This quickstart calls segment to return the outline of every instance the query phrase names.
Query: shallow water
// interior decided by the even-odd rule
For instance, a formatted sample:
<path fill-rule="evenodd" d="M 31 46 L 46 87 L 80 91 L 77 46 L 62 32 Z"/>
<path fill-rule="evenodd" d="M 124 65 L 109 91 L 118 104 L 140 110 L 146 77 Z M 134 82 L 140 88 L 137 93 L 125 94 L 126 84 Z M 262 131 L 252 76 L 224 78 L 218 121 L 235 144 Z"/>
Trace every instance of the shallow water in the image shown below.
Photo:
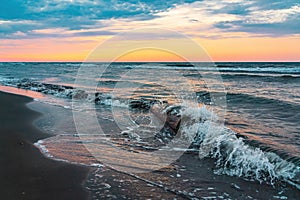
<path fill-rule="evenodd" d="M 230 63 L 204 64 L 193 66 L 181 63 L 120 63 L 108 65 L 101 63 L 87 63 L 82 65 L 78 63 L 0 63 L 0 83 L 7 86 L 28 89 L 43 94 L 43 98 L 37 97 L 37 101 L 58 106 L 57 113 L 52 115 L 53 119 L 39 123 L 40 128 L 58 135 L 35 144 L 51 158 L 89 165 L 106 166 L 119 171 L 136 174 L 155 171 L 181 161 L 176 161 L 192 145 L 197 148 L 191 151 L 199 158 L 193 159 L 187 155 L 182 158 L 186 163 L 189 157 L 194 164 L 189 164 L 192 170 L 205 159 L 211 159 L 212 164 L 210 168 L 211 178 L 207 181 L 212 184 L 214 179 L 222 177 L 241 177 L 231 181 L 237 193 L 231 193 L 232 197 L 239 193 L 246 195 L 245 191 L 236 188 L 247 187 L 247 183 L 255 187 L 261 184 L 273 185 L 272 198 L 285 198 L 283 191 L 289 191 L 285 187 L 299 187 L 300 179 L 300 113 L 300 63 Z M 182 136 L 176 141 L 161 131 L 164 124 L 148 110 L 130 109 L 132 100 L 142 100 L 146 107 L 156 105 L 163 107 L 182 106 L 178 113 L 185 117 L 181 124 L 180 132 Z M 298 193 L 300 189 L 291 189 L 292 197 Z M 80 128 L 81 120 L 88 124 L 84 129 Z M 83 68 L 87 70 L 81 77 L 78 70 Z M 96 74 L 105 69 L 102 75 Z M 160 155 L 152 152 L 165 152 Z M 179 183 L 176 190 L 181 191 Z M 238 183 L 240 179 L 247 182 Z M 208 188 L 202 189 L 206 192 L 208 194 Z M 162 186 L 168 185 L 167 180 Z M 255 196 L 253 191 L 248 194 Z M 102 130 L 99 132 L 99 123 Z M 165 172 L 169 176 L 171 172 Z M 176 177 L 183 181 L 182 177 Z M 73 107 L 72 117 L 70 114 Z M 191 188 L 186 190 L 191 192 Z"/>

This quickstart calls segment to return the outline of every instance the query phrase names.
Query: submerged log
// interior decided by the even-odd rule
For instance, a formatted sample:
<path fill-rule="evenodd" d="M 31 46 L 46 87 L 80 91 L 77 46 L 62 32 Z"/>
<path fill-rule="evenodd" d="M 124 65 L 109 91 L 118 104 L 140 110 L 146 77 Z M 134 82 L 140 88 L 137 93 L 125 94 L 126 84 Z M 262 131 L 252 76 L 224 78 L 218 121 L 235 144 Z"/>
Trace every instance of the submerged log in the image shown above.
<path fill-rule="evenodd" d="M 172 114 L 172 112 L 171 111 L 165 112 L 157 107 L 156 106 L 152 106 L 150 110 L 163 124 L 164 122 L 164 126 L 171 129 L 172 134 L 174 137 L 177 133 L 179 129 L 181 121 L 181 116 L 176 114 Z"/>

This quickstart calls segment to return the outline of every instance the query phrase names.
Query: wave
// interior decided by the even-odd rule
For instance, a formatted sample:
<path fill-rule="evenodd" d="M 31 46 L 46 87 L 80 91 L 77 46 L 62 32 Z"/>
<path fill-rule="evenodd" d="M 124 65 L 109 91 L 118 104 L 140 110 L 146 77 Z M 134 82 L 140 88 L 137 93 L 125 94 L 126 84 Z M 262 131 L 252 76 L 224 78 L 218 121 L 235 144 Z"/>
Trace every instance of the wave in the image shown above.
<path fill-rule="evenodd" d="M 300 108 L 299 104 L 285 100 L 277 99 L 272 98 L 272 96 L 264 97 L 266 96 L 258 96 L 242 93 L 235 93 L 230 92 L 226 93 L 226 99 L 229 104 L 237 106 L 238 105 L 242 107 L 246 105 L 250 106 L 256 108 L 254 107 L 260 106 L 264 108 L 269 108 L 273 110 L 275 109 L 278 110 L 282 109 L 285 110 L 299 110 Z M 212 102 L 211 96 L 224 96 L 224 93 L 215 92 L 211 92 L 204 90 L 196 92 L 197 97 L 199 102 L 206 104 L 210 104 L 211 100 Z"/>
<path fill-rule="evenodd" d="M 217 70 L 221 72 L 247 72 L 264 73 L 283 73 L 296 74 L 300 74 L 300 68 L 298 67 L 272 67 L 256 68 L 238 67 L 218 67 Z"/>
<path fill-rule="evenodd" d="M 175 116 L 175 121 L 180 120 L 174 123 L 174 118 L 167 117 L 165 122 L 170 128 L 163 127 L 160 132 L 156 134 L 154 140 L 158 140 L 163 143 L 167 143 L 174 139 L 178 135 L 190 143 L 190 149 L 184 149 L 187 151 L 199 152 L 200 159 L 207 157 L 215 160 L 215 166 L 214 173 L 218 175 L 222 174 L 240 177 L 252 181 L 264 182 L 273 185 L 279 184 L 281 182 L 286 182 L 300 189 L 300 167 L 294 163 L 284 159 L 274 152 L 268 151 L 263 151 L 260 147 L 252 146 L 246 142 L 245 137 L 233 131 L 219 122 L 218 117 L 212 112 L 204 106 L 195 108 L 184 105 L 170 105 L 164 104 L 165 108 L 160 112 Z M 134 128 L 129 127 L 125 134 L 132 139 L 137 139 L 141 142 L 144 142 L 139 135 L 143 131 L 140 126 L 136 131 Z M 140 107 L 145 110 L 144 101 Z M 172 123 L 167 122 L 170 119 Z M 171 149 L 176 151 L 179 149 Z M 177 124 L 180 124 L 179 129 Z"/>
<path fill-rule="evenodd" d="M 226 175 L 242 177 L 249 180 L 256 180 L 256 181 L 269 183 L 273 185 L 278 182 L 282 181 L 290 183 L 300 189 L 300 167 L 283 159 L 273 152 L 263 152 L 260 148 L 251 146 L 245 143 L 244 139 L 242 137 L 238 137 L 238 134 L 226 127 L 215 122 L 215 120 L 209 120 L 214 113 L 211 113 L 205 108 L 187 108 L 180 112 L 181 114 L 189 117 L 187 124 L 181 124 L 183 132 L 190 137 L 196 136 L 192 140 L 194 148 L 196 146 L 199 151 L 200 158 L 209 157 L 216 160 L 216 168 L 214 172 L 217 174 L 226 174 Z"/>
<path fill-rule="evenodd" d="M 300 74 L 300 67 L 298 66 L 275 66 L 269 65 L 265 66 L 255 65 L 254 66 L 232 65 L 226 66 L 228 65 L 216 65 L 212 63 L 176 63 L 170 63 L 166 64 L 160 63 L 158 64 L 151 64 L 137 65 L 133 66 L 133 68 L 154 69 L 179 70 L 188 70 L 209 71 L 227 72 L 256 73 L 261 73 L 282 74 Z"/>
<path fill-rule="evenodd" d="M 29 90 L 42 93 L 48 95 L 52 95 L 56 97 L 76 100 L 76 99 L 80 100 L 84 99 L 90 102 L 94 102 L 97 104 L 107 105 L 111 105 L 113 103 L 117 104 L 118 102 L 117 101 L 113 102 L 110 95 L 98 92 L 94 93 L 89 93 L 71 86 L 53 84 L 38 82 L 34 81 L 36 80 L 28 79 L 10 79 L 4 78 L 0 80 L 0 81 L 3 85 L 8 86 L 14 87 L 26 90 Z"/>
<path fill-rule="evenodd" d="M 102 164 L 98 163 L 92 163 L 88 164 L 83 162 L 78 162 L 67 160 L 68 159 L 57 158 L 51 154 L 51 153 L 47 148 L 47 147 L 44 143 L 45 140 L 38 140 L 38 141 L 34 143 L 34 146 L 40 150 L 46 157 L 56 161 L 69 163 L 72 164 L 80 165 L 85 166 L 89 166 L 93 167 L 102 168 L 103 166 Z"/>
<path fill-rule="evenodd" d="M 293 80 L 299 79 L 300 77 L 300 75 L 296 74 L 298 75 L 292 74 L 294 75 L 288 74 L 275 74 L 257 73 L 242 73 L 236 72 L 238 73 L 233 72 L 229 72 L 227 73 L 222 73 L 222 75 L 221 75 L 223 79 L 234 78 L 238 77 L 239 78 L 249 77 L 256 78 L 263 78 L 261 79 L 267 78 L 271 78 L 272 81 L 281 81 L 283 82 L 290 79 Z"/>
<path fill-rule="evenodd" d="M 258 147 L 254 147 L 246 143 L 243 138 L 238 136 L 238 134 L 223 125 L 218 123 L 218 119 L 216 115 L 208 110 L 205 106 L 198 108 L 194 108 L 183 105 L 168 105 L 166 101 L 161 103 L 166 107 L 164 111 L 173 115 L 177 115 L 189 119 L 181 121 L 179 131 L 191 142 L 191 146 L 199 151 L 200 158 L 209 157 L 215 160 L 216 165 L 215 174 L 224 174 L 234 176 L 242 177 L 249 180 L 255 180 L 261 182 L 266 182 L 273 185 L 282 181 L 289 183 L 300 189 L 300 167 L 291 162 L 283 159 L 274 152 L 268 152 L 264 151 Z M 93 101 L 98 104 L 128 107 L 132 109 L 149 109 L 154 105 L 161 102 L 151 101 L 143 99 L 139 101 L 133 100 L 127 104 L 118 100 L 112 100 L 111 96 L 103 93 L 88 94 L 88 93 L 70 86 L 57 85 L 35 82 L 28 79 L 17 80 L 13 79 L 9 80 L 4 80 L 5 84 L 17 87 L 24 89 L 28 89 L 46 94 L 50 94 L 58 97 L 73 98 L 73 99 Z M 160 135 L 156 135 L 156 139 L 164 138 L 163 142 L 169 142 L 174 136 L 174 134 L 168 134 L 161 132 Z M 40 143 L 35 144 L 45 153 L 50 155 L 46 148 Z M 245 99 L 245 96 L 233 95 L 229 95 Z M 177 131 L 177 128 L 172 130 L 173 133 Z M 207 95 L 205 92 L 203 95 Z"/>
<path fill-rule="evenodd" d="M 91 92 L 78 89 L 72 86 L 63 85 L 38 82 L 33 79 L 27 79 L 5 78 L 0 78 L 0 84 L 4 85 L 37 92 L 48 95 L 52 95 L 55 97 L 77 100 L 85 100 L 88 102 L 93 102 L 96 104 L 100 105 L 128 107 L 133 105 L 135 100 L 138 103 L 146 104 L 144 106 L 148 107 L 158 102 L 152 100 L 148 100 L 143 98 L 139 99 L 130 99 L 131 102 L 128 102 L 128 99 L 113 99 L 111 95 L 107 93 L 99 92 Z M 253 105 L 257 106 L 261 106 L 265 108 L 273 108 L 293 110 L 300 110 L 299 105 L 292 102 L 285 101 L 277 99 L 273 99 L 270 97 L 263 97 L 240 93 L 227 93 L 226 98 L 228 102 L 233 105 L 238 105 L 242 106 L 246 104 L 250 106 Z M 196 93 L 198 102 L 208 105 L 211 103 L 211 95 L 216 96 L 224 96 L 224 93 L 211 92 L 207 91 L 200 91 Z M 100 81 L 109 84 L 113 84 L 110 79 L 106 81 Z"/>

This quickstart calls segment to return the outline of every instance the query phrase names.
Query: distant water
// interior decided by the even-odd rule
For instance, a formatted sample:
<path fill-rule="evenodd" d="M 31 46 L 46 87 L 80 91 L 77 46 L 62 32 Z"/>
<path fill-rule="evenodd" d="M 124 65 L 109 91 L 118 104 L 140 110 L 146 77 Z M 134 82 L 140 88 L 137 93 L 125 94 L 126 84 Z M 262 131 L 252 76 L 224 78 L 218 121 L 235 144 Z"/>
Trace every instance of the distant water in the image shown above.
<path fill-rule="evenodd" d="M 85 86 L 87 95 L 83 95 L 82 86 L 75 84 L 78 73 L 82 63 L 0 63 L 0 84 L 39 92 L 44 94 L 44 98 L 36 100 L 41 102 L 61 106 L 69 110 L 72 106 L 72 96 L 83 98 L 87 101 L 96 103 L 97 116 L 100 120 L 107 120 L 113 124 L 115 117 L 111 107 L 118 107 L 120 113 L 129 109 L 132 101 L 137 101 L 146 107 L 151 106 L 158 102 L 160 105 L 168 102 L 166 107 L 181 105 L 180 115 L 185 115 L 194 120 L 192 124 L 182 124 L 182 130 L 187 136 L 192 135 L 191 141 L 200 153 L 200 158 L 209 157 L 214 159 L 216 164 L 215 174 L 241 177 L 250 180 L 274 184 L 278 181 L 287 182 L 299 188 L 300 178 L 300 63 L 229 63 L 201 64 L 201 68 L 185 63 L 115 63 L 110 65 L 101 76 L 91 81 L 97 82 L 96 94 L 92 89 Z M 200 107 L 190 107 L 182 104 L 171 91 L 156 83 L 145 78 L 161 71 L 175 72 L 191 82 L 193 90 Z M 208 125 L 204 118 L 218 118 L 218 105 L 214 105 L 212 97 L 215 95 L 225 97 L 226 111 L 224 127 L 216 125 L 212 134 L 206 130 Z M 112 128 L 116 141 L 128 137 L 132 140 L 134 147 L 141 146 L 150 148 L 140 129 L 136 131 L 131 127 L 126 127 L 128 131 Z M 73 145 L 68 143 L 69 136 L 63 136 L 52 140 L 40 141 L 36 144 L 49 156 L 55 157 L 55 145 L 60 146 L 64 144 Z M 158 131 L 145 122 L 149 119 L 146 113 L 143 119 L 137 119 L 144 114 L 132 112 L 132 117 L 145 132 Z M 220 76 L 225 93 L 207 87 L 205 78 L 214 76 Z M 88 161 L 76 160 L 76 156 L 73 151 L 69 160 L 80 163 L 84 162 L 91 165 L 95 164 L 93 160 Z M 86 63 L 91 71 L 95 70 L 104 63 Z M 84 112 L 86 108 L 75 105 L 76 112 Z M 129 95 L 124 91 L 129 91 L 138 84 L 139 88 Z M 177 84 L 175 80 L 164 76 L 166 82 Z M 91 135 L 85 140 L 89 141 L 93 139 Z M 121 95 L 116 98 L 112 96 L 116 93 Z M 126 145 L 122 142 L 115 142 L 119 145 Z M 68 155 L 63 155 L 64 159 L 68 160 Z"/>

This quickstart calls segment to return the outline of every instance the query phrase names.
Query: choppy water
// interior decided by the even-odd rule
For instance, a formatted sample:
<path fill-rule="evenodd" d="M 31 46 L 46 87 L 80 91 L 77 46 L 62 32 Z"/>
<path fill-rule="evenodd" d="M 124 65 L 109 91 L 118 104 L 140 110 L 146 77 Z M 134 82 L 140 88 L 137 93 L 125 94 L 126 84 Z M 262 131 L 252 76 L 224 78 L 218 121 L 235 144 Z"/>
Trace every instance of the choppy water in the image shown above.
<path fill-rule="evenodd" d="M 98 161 L 77 145 L 82 142 L 102 164 L 108 163 L 119 170 L 128 171 L 140 169 L 156 170 L 157 166 L 163 167 L 166 163 L 174 161 L 187 148 L 194 148 L 201 159 L 211 158 L 215 162 L 214 171 L 216 175 L 236 176 L 245 179 L 275 185 L 279 182 L 286 182 L 299 188 L 300 178 L 300 63 L 202 63 L 194 66 L 186 63 L 116 63 L 109 65 L 102 63 L 26 63 L 0 63 L 0 84 L 34 91 L 44 94 L 44 98 L 36 99 L 42 102 L 61 106 L 69 110 L 73 108 L 73 113 L 79 120 L 88 119 L 94 111 L 98 122 L 102 127 L 104 134 L 95 133 L 99 130 L 90 123 L 90 130 L 85 130 L 77 135 L 71 117 L 68 122 L 61 121 L 58 127 L 56 121 L 56 130 L 50 125 L 44 129 L 51 130 L 57 133 L 61 130 L 58 136 L 36 143 L 48 156 L 73 162 L 95 165 Z M 181 122 L 179 130 L 186 144 L 165 145 L 174 139 L 153 116 L 149 108 L 157 105 L 162 112 L 175 106 L 181 106 L 176 109 L 177 115 L 184 116 L 187 120 Z M 158 161 L 161 156 L 152 153 L 156 151 L 173 151 L 165 162 Z M 138 109 L 132 109 L 132 102 L 138 102 Z M 123 167 L 116 167 L 116 163 L 125 162 Z M 116 146 L 122 148 L 116 152 Z M 132 161 L 132 155 L 137 159 Z M 225 124 L 221 121 L 224 116 Z M 108 137 L 109 143 L 104 142 Z"/>

